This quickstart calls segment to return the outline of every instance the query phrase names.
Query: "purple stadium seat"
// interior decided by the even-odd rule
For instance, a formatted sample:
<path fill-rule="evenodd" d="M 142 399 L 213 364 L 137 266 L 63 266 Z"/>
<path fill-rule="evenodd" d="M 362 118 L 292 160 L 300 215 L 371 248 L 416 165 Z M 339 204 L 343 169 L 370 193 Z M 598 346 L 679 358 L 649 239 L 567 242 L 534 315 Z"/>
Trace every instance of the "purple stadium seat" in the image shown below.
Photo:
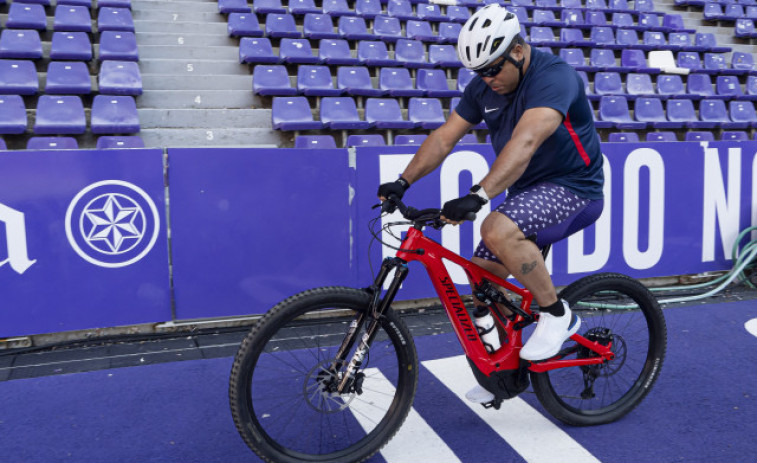
<path fill-rule="evenodd" d="M 710 127 L 713 128 L 718 127 L 727 128 L 744 128 L 740 126 L 733 126 L 733 124 L 728 116 L 727 109 L 724 101 L 719 99 L 704 99 L 700 101 L 699 110 L 699 118 L 702 122 L 715 124 Z"/>
<path fill-rule="evenodd" d="M 136 37 L 133 32 L 110 31 L 105 31 L 100 34 L 100 43 L 98 60 L 107 60 L 138 61 L 139 59 Z"/>
<path fill-rule="evenodd" d="M 738 52 L 734 51 L 731 56 L 731 69 L 736 71 L 740 71 L 745 74 L 750 72 L 754 70 L 755 65 L 754 61 L 754 57 L 752 53 Z"/>
<path fill-rule="evenodd" d="M 670 49 L 667 44 L 665 36 L 662 32 L 658 31 L 644 31 L 642 36 L 643 44 L 638 47 L 646 51 L 653 50 L 661 50 Z"/>
<path fill-rule="evenodd" d="M 31 95 L 38 93 L 39 89 L 39 83 L 37 71 L 33 62 L 24 60 L 0 60 L 0 94 Z"/>
<path fill-rule="evenodd" d="M 608 138 L 608 142 L 617 142 L 628 143 L 639 142 L 639 135 L 635 132 L 614 132 L 609 134 Z"/>
<path fill-rule="evenodd" d="M 728 52 L 732 49 L 728 47 L 718 47 L 716 39 L 714 33 L 699 33 L 699 32 L 695 34 L 695 45 L 707 48 L 707 51 L 714 53 Z"/>
<path fill-rule="evenodd" d="M 415 19 L 416 15 L 413 11 L 412 5 L 409 0 L 388 0 L 387 5 L 387 14 L 392 17 L 396 18 L 400 20 L 406 20 Z"/>
<path fill-rule="evenodd" d="M 674 142 L 679 140 L 674 132 L 668 131 L 662 131 L 660 132 L 650 132 L 646 134 L 646 142 Z"/>
<path fill-rule="evenodd" d="M 318 14 L 322 14 L 321 8 L 316 7 L 314 0 L 288 0 L 288 9 L 290 14 L 297 15 Z"/>
<path fill-rule="evenodd" d="M 416 10 L 418 18 L 422 20 L 434 22 L 446 21 L 450 19 L 446 15 L 442 14 L 439 5 L 435 4 L 421 3 L 416 4 Z"/>
<path fill-rule="evenodd" d="M 373 31 L 375 36 L 383 41 L 394 42 L 403 37 L 401 24 L 399 18 L 387 16 L 379 15 L 373 19 Z"/>
<path fill-rule="evenodd" d="M 92 88 L 89 70 L 86 63 L 80 61 L 70 62 L 53 61 L 48 64 L 46 79 L 45 93 L 61 95 L 68 94 L 91 94 Z"/>
<path fill-rule="evenodd" d="M 265 35 L 271 38 L 301 38 L 302 34 L 297 28 L 295 21 L 294 16 L 290 14 L 280 14 L 270 13 L 266 15 L 265 24 Z"/>
<path fill-rule="evenodd" d="M 745 86 L 746 92 L 745 90 L 745 95 L 751 97 L 757 96 L 757 76 L 751 75 L 747 77 Z"/>
<path fill-rule="evenodd" d="M 726 97 L 728 99 L 740 99 L 743 95 L 738 77 L 733 75 L 721 75 L 716 77 L 716 91 L 717 95 Z"/>
<path fill-rule="evenodd" d="M 644 51 L 640 49 L 623 49 L 621 52 L 621 68 L 627 69 L 630 72 L 635 72 L 658 73 L 660 69 L 647 67 L 647 60 Z"/>
<path fill-rule="evenodd" d="M 284 96 L 295 95 L 299 92 L 291 85 L 290 79 L 285 66 L 281 65 L 255 65 L 253 72 L 253 93 L 261 95 L 269 95 Z"/>
<path fill-rule="evenodd" d="M 404 119 L 397 99 L 391 98 L 368 98 L 365 104 L 365 119 L 374 126 L 379 129 L 405 129 L 414 128 L 416 124 Z"/>
<path fill-rule="evenodd" d="M 45 30 L 47 26 L 46 21 L 46 14 L 43 6 L 38 4 L 24 3 L 14 1 L 9 7 L 5 27 L 12 29 L 22 29 Z"/>
<path fill-rule="evenodd" d="M 591 28 L 590 37 L 590 41 L 595 44 L 602 47 L 612 49 L 618 49 L 622 48 L 621 46 L 616 44 L 616 40 L 614 32 L 612 28 L 607 26 L 595 26 Z"/>
<path fill-rule="evenodd" d="M 53 23 L 53 30 L 61 32 L 92 32 L 92 21 L 89 8 L 83 6 L 69 5 L 58 5 L 56 8 Z"/>
<path fill-rule="evenodd" d="M 258 14 L 284 14 L 288 11 L 282 5 L 281 0 L 255 0 L 252 4 L 252 11 Z"/>
<path fill-rule="evenodd" d="M 333 135 L 301 135 L 295 138 L 294 148 L 315 149 L 333 149 L 337 148 Z"/>
<path fill-rule="evenodd" d="M 240 39 L 239 54 L 239 61 L 242 63 L 265 63 L 272 64 L 280 62 L 280 57 L 274 53 L 270 40 L 264 37 L 243 37 Z"/>
<path fill-rule="evenodd" d="M 337 88 L 347 92 L 347 94 L 355 96 L 366 96 L 375 97 L 382 96 L 386 93 L 384 91 L 373 87 L 371 76 L 367 68 L 360 66 L 352 66 L 348 67 L 344 66 L 337 69 Z"/>
<path fill-rule="evenodd" d="M 597 95 L 623 95 L 626 93 L 623 89 L 621 78 L 619 73 L 615 72 L 597 72 L 594 77 L 594 93 Z"/>
<path fill-rule="evenodd" d="M 145 146 L 144 142 L 141 137 L 135 135 L 130 136 L 101 136 L 97 139 L 96 148 L 99 149 L 111 149 L 144 148 Z"/>
<path fill-rule="evenodd" d="M 252 9 L 248 6 L 246 0 L 218 0 L 218 9 L 219 13 L 225 14 L 240 13 L 251 13 Z"/>
<path fill-rule="evenodd" d="M 757 32 L 754 23 L 753 19 L 745 18 L 741 18 L 736 20 L 735 25 L 735 31 L 734 36 L 741 38 L 750 38 L 754 37 Z"/>
<path fill-rule="evenodd" d="M 462 67 L 462 63 L 459 61 L 455 47 L 451 45 L 436 45 L 432 44 L 428 46 L 429 62 L 435 66 L 444 68 L 449 67 L 453 67 L 457 68 Z"/>
<path fill-rule="evenodd" d="M 596 44 L 591 40 L 585 40 L 581 29 L 571 28 L 562 28 L 560 31 L 560 40 L 551 44 L 552 45 L 558 47 L 564 46 L 571 47 L 589 47 Z M 547 45 L 546 43 L 541 45 Z"/>
<path fill-rule="evenodd" d="M 638 34 L 636 30 L 632 29 L 620 28 L 622 29 L 617 29 L 616 36 L 616 43 L 621 49 L 627 47 L 637 47 L 639 42 Z"/>
<path fill-rule="evenodd" d="M 738 74 L 742 72 L 736 71 L 727 68 L 727 65 L 725 55 L 720 53 L 704 53 L 703 62 L 703 68 L 701 72 L 704 72 L 710 74 Z"/>
<path fill-rule="evenodd" d="M 684 23 L 683 18 L 681 14 L 674 14 L 666 13 L 663 18 L 662 23 L 662 27 L 668 29 L 672 32 L 680 31 L 683 32 L 694 32 L 694 30 L 686 29 Z"/>
<path fill-rule="evenodd" d="M 337 17 L 345 15 L 353 15 L 355 14 L 348 5 L 346 0 L 324 0 L 322 4 L 322 9 L 324 14 L 327 14 L 333 17 Z"/>
<path fill-rule="evenodd" d="M 39 59 L 43 56 L 41 39 L 39 33 L 35 30 L 20 30 L 4 29 L 0 34 L 0 58 L 4 58 Z"/>
<path fill-rule="evenodd" d="M 536 46 L 555 46 L 559 43 L 562 47 L 567 45 L 555 39 L 555 35 L 553 29 L 547 26 L 532 26 L 529 31 L 529 43 Z"/>
<path fill-rule="evenodd" d="M 93 7 L 92 6 L 92 0 L 59 0 L 55 3 L 58 5 L 66 5 L 83 6 L 89 8 Z"/>
<path fill-rule="evenodd" d="M 379 88 L 394 97 L 408 97 L 423 96 L 423 91 L 415 88 L 407 68 L 381 68 L 379 75 Z"/>
<path fill-rule="evenodd" d="M 71 137 L 30 137 L 27 142 L 26 149 L 29 150 L 53 150 L 74 149 L 78 149 L 78 143 L 75 138 Z"/>
<path fill-rule="evenodd" d="M 372 19 L 376 16 L 382 14 L 382 5 L 380 0 L 356 0 L 354 8 L 357 16 L 368 19 Z"/>
<path fill-rule="evenodd" d="M 690 74 L 687 78 L 687 88 L 688 98 L 694 99 L 709 98 L 715 96 L 710 76 L 706 74 Z"/>
<path fill-rule="evenodd" d="M 416 84 L 417 88 L 424 91 L 424 95 L 430 97 L 437 97 L 441 98 L 461 96 L 461 92 L 457 90 L 451 90 L 448 85 L 445 71 L 440 69 L 421 69 L 417 71 L 416 80 Z"/>
<path fill-rule="evenodd" d="M 558 0 L 534 0 L 534 7 L 541 9 L 560 10 L 564 7 L 558 5 Z"/>
<path fill-rule="evenodd" d="M 85 132 L 86 126 L 85 112 L 81 98 L 78 96 L 64 96 L 42 95 L 38 100 L 34 125 L 34 133 L 43 135 L 52 134 L 81 134 Z"/>
<path fill-rule="evenodd" d="M 275 130 L 317 130 L 323 128 L 323 124 L 319 121 L 314 121 L 311 109 L 306 98 L 301 96 L 295 96 L 291 97 L 277 97 L 273 99 L 272 112 L 272 125 Z"/>
<path fill-rule="evenodd" d="M 546 10 L 536 9 L 532 11 L 532 24 L 547 27 L 560 27 L 564 25 L 563 23 L 568 24 L 575 24 L 566 19 L 566 12 L 569 10 L 563 10 L 562 22 L 557 19 L 553 10 Z M 583 23 L 583 17 L 579 10 L 574 10 L 581 16 L 581 23 Z"/>
<path fill-rule="evenodd" d="M 27 123 L 27 116 L 24 104 L 23 99 L 20 95 L 0 95 L 0 134 L 21 134 L 26 131 Z"/>
<path fill-rule="evenodd" d="M 397 135 L 394 140 L 394 146 L 420 146 L 427 137 L 424 133 L 420 135 Z"/>
<path fill-rule="evenodd" d="M 370 123 L 360 119 L 354 99 L 350 97 L 326 97 L 321 99 L 320 104 L 320 119 L 326 128 L 334 130 L 363 130 L 371 127 Z"/>
<path fill-rule="evenodd" d="M 98 31 L 111 31 L 134 32 L 134 25 L 132 15 L 130 10 L 123 8 L 111 8 L 101 7 L 99 10 L 97 22 Z"/>
<path fill-rule="evenodd" d="M 227 30 L 230 37 L 262 37 L 263 33 L 256 15 L 249 13 L 241 13 L 235 12 L 229 14 Z"/>
<path fill-rule="evenodd" d="M 298 64 L 314 64 L 319 62 L 319 59 L 313 53 L 309 39 L 282 38 L 280 42 L 279 51 L 279 57 L 282 62 Z"/>
<path fill-rule="evenodd" d="M 141 95 L 143 90 L 141 74 L 137 63 L 132 61 L 124 61 L 109 60 L 101 62 L 100 71 L 98 77 L 98 85 L 100 94 L 125 95 L 129 95 L 136 96 Z"/>
<path fill-rule="evenodd" d="M 343 38 L 351 40 L 371 40 L 375 37 L 368 32 L 365 21 L 362 17 L 346 16 L 341 16 L 338 21 L 337 29 L 340 36 Z"/>
<path fill-rule="evenodd" d="M 666 29 L 661 27 L 661 14 L 649 12 L 639 13 L 638 22 L 639 28 L 644 28 L 641 30 L 663 30 L 667 31 Z"/>
<path fill-rule="evenodd" d="M 715 139 L 713 133 L 708 131 L 687 131 L 685 135 L 685 141 L 693 141 L 697 142 L 702 141 L 714 141 Z"/>
<path fill-rule="evenodd" d="M 684 87 L 683 81 L 680 75 L 659 74 L 656 81 L 657 85 L 657 92 L 660 97 L 665 98 L 673 98 L 686 95 L 686 91 Z"/>
<path fill-rule="evenodd" d="M 298 67 L 297 82 L 297 88 L 300 93 L 309 96 L 338 96 L 342 94 L 343 90 L 334 88 L 334 85 L 329 67 L 317 65 L 301 65 Z"/>
<path fill-rule="evenodd" d="M 475 76 L 475 72 L 470 70 L 466 68 L 459 68 L 457 76 L 457 89 L 462 92 L 468 84 Z"/>
<path fill-rule="evenodd" d="M 408 39 L 418 40 L 426 42 L 431 42 L 435 43 L 439 41 L 440 37 L 433 33 L 430 23 L 426 21 L 412 20 L 408 20 L 406 23 L 406 35 Z"/>
<path fill-rule="evenodd" d="M 585 26 L 581 27 L 603 26 L 607 26 L 607 17 L 603 11 L 587 11 L 585 14 Z"/>
<path fill-rule="evenodd" d="M 381 41 L 358 41 L 357 56 L 361 63 L 367 66 L 377 66 L 381 67 L 386 66 L 394 66 L 398 64 L 394 59 L 390 59 L 386 43 Z"/>
<path fill-rule="evenodd" d="M 638 96 L 649 96 L 654 95 L 654 87 L 650 75 L 646 73 L 630 73 L 626 75 L 626 92 L 628 93 L 628 97 L 632 99 Z"/>
<path fill-rule="evenodd" d="M 475 134 L 471 133 L 466 133 L 458 142 L 458 144 L 479 144 L 478 139 Z"/>
<path fill-rule="evenodd" d="M 348 41 L 341 39 L 324 39 L 319 42 L 318 59 L 320 63 L 332 65 L 359 65 L 360 61 L 356 58 L 352 57 L 352 53 Z"/>
<path fill-rule="evenodd" d="M 602 70 L 606 71 L 619 70 L 624 70 L 624 69 L 616 65 L 615 55 L 614 50 L 598 48 L 593 48 L 590 52 L 590 70 Z"/>
<path fill-rule="evenodd" d="M 88 61 L 92 59 L 92 46 L 88 34 L 84 32 L 54 32 L 53 34 L 50 52 L 50 58 L 53 60 L 65 60 Z"/>
<path fill-rule="evenodd" d="M 601 121 L 610 122 L 616 127 L 622 129 L 642 129 L 646 127 L 646 122 L 633 121 L 630 116 L 627 100 L 624 96 L 604 96 L 600 98 L 599 109 L 599 117 Z"/>
<path fill-rule="evenodd" d="M 581 8 L 583 7 L 582 0 L 560 0 L 560 4 L 563 9 L 572 9 Z"/>
<path fill-rule="evenodd" d="M 743 6 L 739 4 L 727 4 L 724 9 L 723 16 L 719 19 L 729 21 L 734 21 L 737 19 L 745 17 L 745 12 Z"/>
<path fill-rule="evenodd" d="M 438 25 L 439 31 L 440 43 L 450 43 L 454 44 L 457 43 L 457 40 L 462 27 L 461 24 L 448 22 L 443 22 Z"/>
<path fill-rule="evenodd" d="M 412 122 L 425 129 L 435 129 L 444 124 L 445 121 L 444 114 L 440 100 L 433 98 L 410 98 L 408 105 L 408 119 Z"/>
<path fill-rule="evenodd" d="M 130 96 L 96 95 L 93 100 L 91 112 L 91 131 L 95 134 L 123 134 L 138 133 L 140 129 L 139 119 L 135 99 Z"/>
<path fill-rule="evenodd" d="M 654 4 L 653 0 L 634 0 L 634 10 L 640 12 L 645 12 L 654 11 Z"/>
<path fill-rule="evenodd" d="M 560 58 L 578 70 L 588 70 L 589 68 L 586 64 L 585 56 L 582 50 L 578 48 L 562 48 L 559 54 Z"/>
<path fill-rule="evenodd" d="M 124 8 L 131 9 L 131 0 L 98 0 L 97 5 L 98 8 L 105 7 L 120 8 Z"/>
<path fill-rule="evenodd" d="M 450 21 L 460 23 L 465 23 L 470 16 L 470 13 L 467 7 L 460 6 L 454 5 L 456 6 L 447 6 L 447 16 Z"/>
<path fill-rule="evenodd" d="M 749 139 L 747 132 L 743 131 L 723 131 L 721 134 L 720 140 L 725 141 L 748 141 Z"/>
<path fill-rule="evenodd" d="M 427 61 L 425 47 L 422 42 L 414 40 L 404 39 L 400 39 L 396 42 L 395 49 L 395 59 L 399 64 L 409 68 L 427 68 L 434 67 L 434 64 Z"/>
<path fill-rule="evenodd" d="M 683 127 L 683 123 L 679 122 L 671 122 L 667 120 L 663 109 L 662 102 L 659 98 L 651 97 L 640 97 L 635 101 L 634 110 L 634 116 L 636 120 L 648 123 L 652 128 L 669 128 L 674 129 Z"/>
<path fill-rule="evenodd" d="M 614 12 L 612 15 L 611 24 L 617 28 L 625 28 L 632 29 L 636 27 L 633 18 L 630 13 L 622 12 Z"/>
<path fill-rule="evenodd" d="M 755 111 L 755 107 L 751 101 L 730 101 L 728 106 L 729 116 L 734 123 L 742 124 L 742 128 L 748 128 L 743 126 L 743 124 L 748 124 L 748 127 L 757 127 L 757 114 Z"/>
<path fill-rule="evenodd" d="M 319 14 L 309 13 L 305 15 L 303 22 L 303 32 L 305 37 L 311 39 L 335 39 L 340 38 L 339 33 L 335 31 L 331 16 L 324 14 Z"/>
<path fill-rule="evenodd" d="M 346 147 L 350 147 L 354 146 L 357 147 L 380 146 L 385 146 L 386 144 L 384 139 L 382 135 L 378 134 L 367 134 L 365 135 L 348 135 L 346 142 Z"/>

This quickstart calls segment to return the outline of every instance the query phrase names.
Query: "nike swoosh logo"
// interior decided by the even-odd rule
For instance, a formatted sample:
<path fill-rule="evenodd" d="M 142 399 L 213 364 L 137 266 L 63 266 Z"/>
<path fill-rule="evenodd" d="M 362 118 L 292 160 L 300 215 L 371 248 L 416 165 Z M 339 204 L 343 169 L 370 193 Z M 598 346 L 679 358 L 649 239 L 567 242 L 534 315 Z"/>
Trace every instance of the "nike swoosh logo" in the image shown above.
<path fill-rule="evenodd" d="M 500 108 L 492 108 L 494 109 L 485 108 L 485 113 L 487 113 L 487 114 L 494 111 L 498 110 Z"/>

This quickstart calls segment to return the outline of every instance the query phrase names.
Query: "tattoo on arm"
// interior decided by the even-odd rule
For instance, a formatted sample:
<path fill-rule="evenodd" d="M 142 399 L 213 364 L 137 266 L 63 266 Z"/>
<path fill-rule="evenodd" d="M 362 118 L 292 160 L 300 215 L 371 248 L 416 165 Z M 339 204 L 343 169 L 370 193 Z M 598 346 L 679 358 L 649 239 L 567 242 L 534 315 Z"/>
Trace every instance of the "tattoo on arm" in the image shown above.
<path fill-rule="evenodd" d="M 526 263 L 522 264 L 521 271 L 523 275 L 525 275 L 529 273 L 536 268 L 537 264 L 537 261 L 534 261 L 530 263 Z"/>

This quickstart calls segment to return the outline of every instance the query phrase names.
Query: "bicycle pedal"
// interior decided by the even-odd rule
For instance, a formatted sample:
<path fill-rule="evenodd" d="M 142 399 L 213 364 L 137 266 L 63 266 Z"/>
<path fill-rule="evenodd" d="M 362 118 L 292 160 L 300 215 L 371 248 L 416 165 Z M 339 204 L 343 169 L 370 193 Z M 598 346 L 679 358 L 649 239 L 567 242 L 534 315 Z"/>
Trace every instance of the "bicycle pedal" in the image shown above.
<path fill-rule="evenodd" d="M 481 403 L 482 406 L 486 409 L 494 408 L 495 410 L 499 410 L 502 402 L 502 399 L 495 399 L 493 400 L 485 403 Z"/>

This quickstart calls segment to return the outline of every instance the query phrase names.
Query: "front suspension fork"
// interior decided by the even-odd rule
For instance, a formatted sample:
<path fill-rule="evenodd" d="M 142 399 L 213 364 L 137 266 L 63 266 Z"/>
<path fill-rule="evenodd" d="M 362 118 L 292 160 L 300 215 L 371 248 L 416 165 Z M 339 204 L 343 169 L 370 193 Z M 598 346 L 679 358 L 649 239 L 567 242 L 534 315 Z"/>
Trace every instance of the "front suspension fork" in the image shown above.
<path fill-rule="evenodd" d="M 367 311 L 359 314 L 357 318 L 351 323 L 349 330 L 338 351 L 331 370 L 337 371 L 344 362 L 346 357 L 356 340 L 357 334 L 364 323 L 368 324 L 337 388 L 338 393 L 348 392 L 354 383 L 359 369 L 362 365 L 373 341 L 378 331 L 379 321 L 389 308 L 408 273 L 408 266 L 404 260 L 395 257 L 385 259 L 374 282 L 368 289 L 373 297 Z M 383 284 L 391 272 L 396 269 L 395 274 L 383 298 L 381 296 Z M 352 389 L 359 390 L 359 386 Z"/>

